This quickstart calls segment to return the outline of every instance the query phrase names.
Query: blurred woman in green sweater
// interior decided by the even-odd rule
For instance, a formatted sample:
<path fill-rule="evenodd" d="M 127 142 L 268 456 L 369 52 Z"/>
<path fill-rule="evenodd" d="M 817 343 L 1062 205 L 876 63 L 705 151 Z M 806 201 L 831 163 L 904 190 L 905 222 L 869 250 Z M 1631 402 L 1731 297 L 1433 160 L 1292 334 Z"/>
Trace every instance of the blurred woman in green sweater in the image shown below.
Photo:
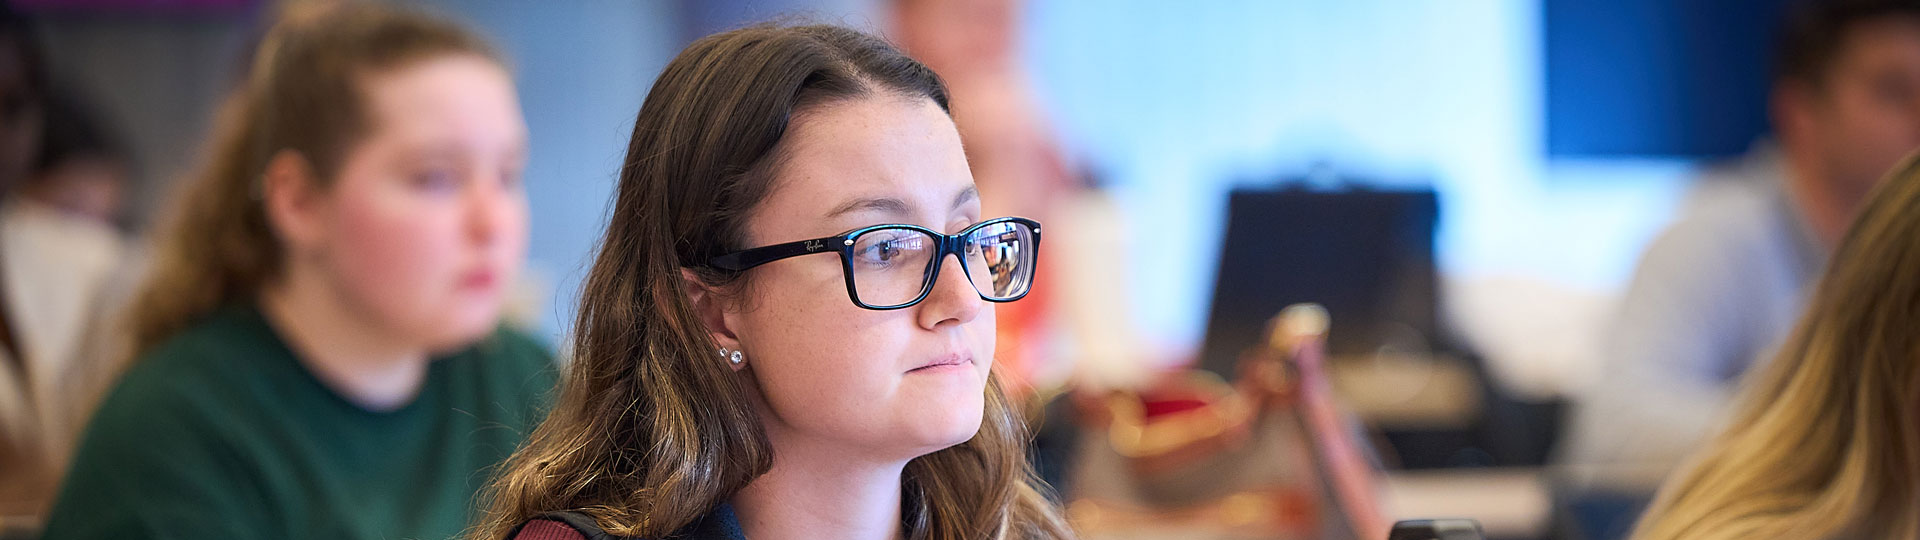
<path fill-rule="evenodd" d="M 526 131 L 510 75 L 495 51 L 476 34 L 446 21 L 379 4 L 294 4 L 259 44 L 249 76 L 223 111 L 203 170 L 186 184 L 156 253 L 154 273 L 131 309 L 136 358 L 90 423 L 45 530 L 47 539 L 114 538 L 446 538 L 462 532 L 489 468 L 510 454 L 539 415 L 555 379 L 547 350 L 499 324 L 505 288 L 523 262 L 528 233 L 526 196 L 520 182 L 527 151 Z"/>

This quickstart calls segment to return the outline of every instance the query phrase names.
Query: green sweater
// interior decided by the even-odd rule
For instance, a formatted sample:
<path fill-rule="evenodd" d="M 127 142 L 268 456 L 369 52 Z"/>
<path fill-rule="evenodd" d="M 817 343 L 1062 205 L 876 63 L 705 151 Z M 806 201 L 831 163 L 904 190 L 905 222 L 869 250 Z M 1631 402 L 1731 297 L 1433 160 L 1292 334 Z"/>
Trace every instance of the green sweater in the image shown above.
<path fill-rule="evenodd" d="M 45 530 L 45 540 L 90 539 L 443 539 L 460 535 L 480 510 L 479 497 L 494 466 L 505 459 L 541 419 L 557 379 L 549 352 L 524 335 L 503 329 L 466 350 L 434 360 L 415 401 L 391 412 L 373 412 L 354 405 L 324 385 L 303 367 L 256 309 L 224 310 L 143 355 L 105 400 L 88 427 Z"/>

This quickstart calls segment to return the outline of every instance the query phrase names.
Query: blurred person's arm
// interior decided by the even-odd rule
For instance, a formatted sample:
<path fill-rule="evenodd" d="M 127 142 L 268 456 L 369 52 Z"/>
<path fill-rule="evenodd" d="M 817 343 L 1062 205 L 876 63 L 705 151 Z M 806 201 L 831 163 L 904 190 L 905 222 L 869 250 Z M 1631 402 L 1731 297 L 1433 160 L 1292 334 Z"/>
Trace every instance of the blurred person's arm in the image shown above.
<path fill-rule="evenodd" d="M 0 458 L 9 481 L 0 486 L 1 514 L 28 516 L 35 522 L 42 516 L 70 456 L 82 422 L 102 393 L 102 383 L 81 381 L 106 378 L 103 372 L 112 370 L 100 356 L 110 343 L 122 340 L 104 325 L 119 297 L 114 278 L 125 271 L 124 244 L 116 231 L 96 221 L 81 219 L 35 204 L 13 201 L 0 206 L 0 279 L 9 323 L 20 342 L 21 370 L 9 370 L 1 386 L 14 394 L 0 401 L 0 424 L 7 424 L 4 436 L 16 455 Z"/>
<path fill-rule="evenodd" d="M 117 236 L 105 236 L 95 240 L 94 250 L 102 254 L 96 258 L 107 266 L 89 285 L 90 297 L 80 331 L 75 337 L 78 342 L 70 358 L 51 383 L 57 400 L 47 404 L 54 409 L 48 415 L 50 441 L 57 469 L 62 471 L 74 452 L 88 420 L 129 362 L 132 344 L 124 315 L 148 266 L 144 253 Z"/>

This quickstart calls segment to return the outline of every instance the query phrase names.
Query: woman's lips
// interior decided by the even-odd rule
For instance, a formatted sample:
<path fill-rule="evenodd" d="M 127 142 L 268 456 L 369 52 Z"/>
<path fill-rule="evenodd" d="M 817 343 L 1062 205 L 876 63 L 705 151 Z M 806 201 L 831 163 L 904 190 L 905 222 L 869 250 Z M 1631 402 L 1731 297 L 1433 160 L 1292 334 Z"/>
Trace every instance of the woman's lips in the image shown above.
<path fill-rule="evenodd" d="M 972 357 L 955 354 L 949 354 L 937 358 L 907 372 L 910 373 L 922 373 L 959 370 L 970 368 L 973 364 Z"/>
<path fill-rule="evenodd" d="M 497 273 L 491 270 L 475 270 L 461 274 L 458 281 L 458 287 L 465 290 L 489 291 L 497 287 L 499 279 Z"/>

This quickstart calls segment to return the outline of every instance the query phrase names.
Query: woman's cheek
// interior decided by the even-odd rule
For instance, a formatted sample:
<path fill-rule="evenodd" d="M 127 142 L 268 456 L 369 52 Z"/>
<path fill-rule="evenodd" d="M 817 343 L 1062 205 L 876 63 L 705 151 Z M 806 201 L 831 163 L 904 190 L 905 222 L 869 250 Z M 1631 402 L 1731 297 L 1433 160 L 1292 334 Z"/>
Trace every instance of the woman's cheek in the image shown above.
<path fill-rule="evenodd" d="M 460 264 L 457 231 L 443 210 L 422 204 L 410 204 L 404 200 L 375 200 L 344 213 L 342 227 L 344 234 L 339 263 L 350 268 L 363 302 L 380 311 L 382 318 L 410 327 L 421 325 L 437 310 L 445 309 L 440 299 L 451 287 L 453 280 L 451 269 Z"/>

